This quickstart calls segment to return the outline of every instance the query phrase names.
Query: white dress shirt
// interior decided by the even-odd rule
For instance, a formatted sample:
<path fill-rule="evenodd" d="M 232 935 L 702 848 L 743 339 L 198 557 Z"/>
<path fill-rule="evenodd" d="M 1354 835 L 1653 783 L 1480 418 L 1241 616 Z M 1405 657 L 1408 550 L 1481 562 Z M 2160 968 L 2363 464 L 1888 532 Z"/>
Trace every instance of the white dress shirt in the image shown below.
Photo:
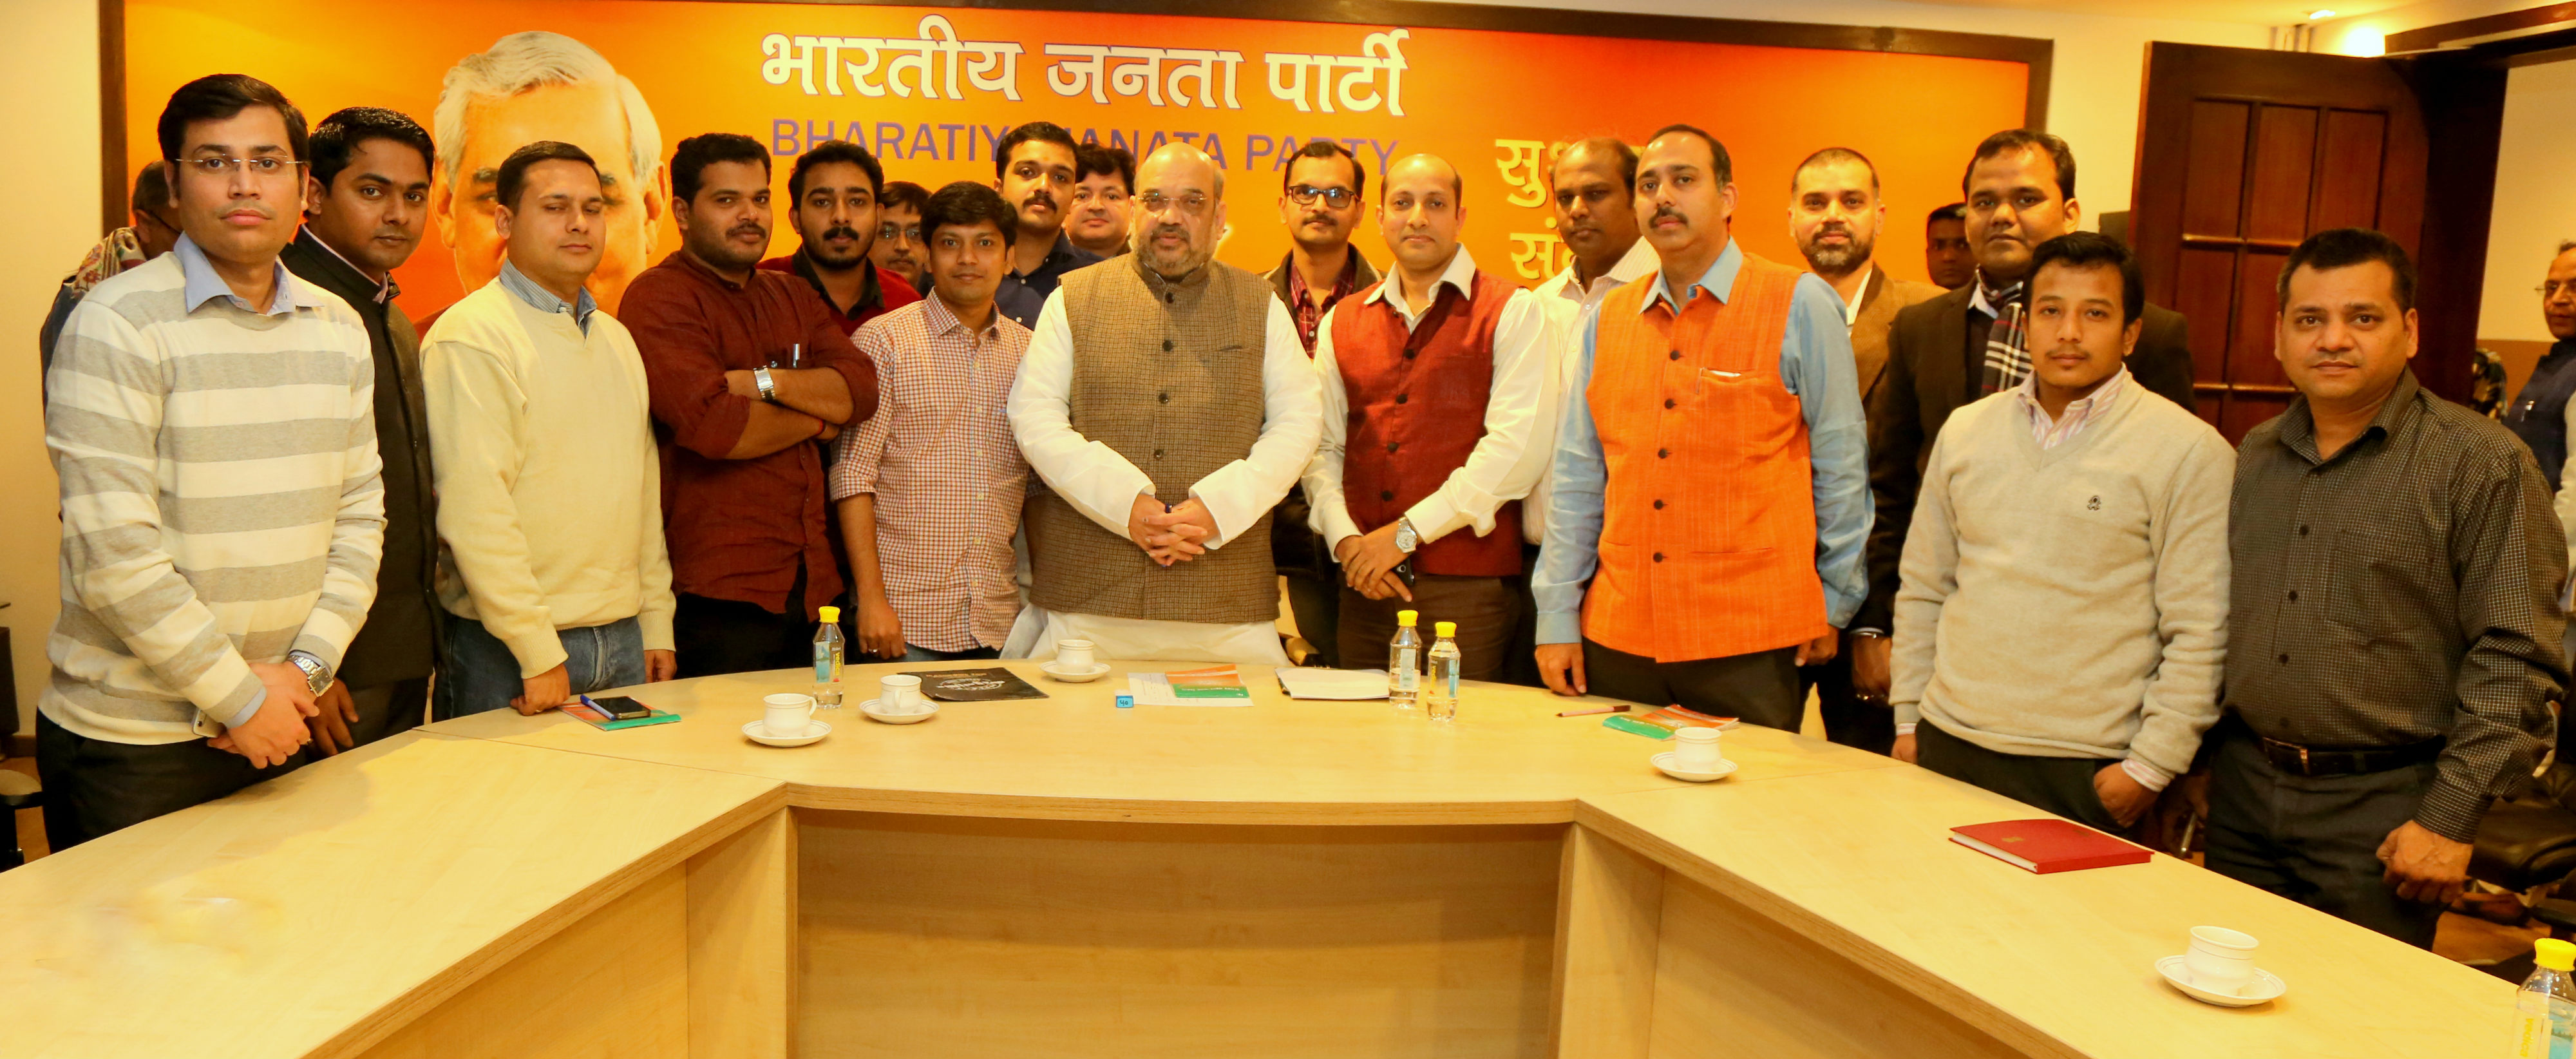
<path fill-rule="evenodd" d="M 1562 419 L 1567 402 L 1583 396 L 1574 374 L 1580 359 L 1578 355 L 1591 315 L 1612 291 L 1660 269 L 1660 259 L 1649 242 L 1640 237 L 1606 274 L 1594 277 L 1588 285 L 1581 283 L 1571 265 L 1536 288 L 1534 294 L 1548 317 L 1549 331 L 1545 347 L 1556 383 L 1555 402 L 1544 418 L 1552 430 Z M 1551 459 L 1523 504 L 1523 531 L 1527 544 L 1542 544 L 1547 503 L 1553 479 Z"/>
<path fill-rule="evenodd" d="M 1135 498 L 1155 492 L 1151 478 L 1107 444 L 1087 439 L 1069 424 L 1069 399 L 1074 373 L 1073 341 L 1060 292 L 1047 297 L 1006 404 L 1015 438 L 1032 469 L 1072 507 L 1123 540 Z M 1215 524 L 1203 545 L 1213 551 L 1249 528 L 1280 502 L 1309 462 L 1321 430 L 1320 388 L 1291 316 L 1278 299 L 1265 297 L 1264 416 L 1260 433 L 1248 454 L 1202 477 L 1188 492 L 1208 509 Z M 1056 639 L 1071 637 L 1092 638 L 1107 657 L 1133 659 L 1202 659 L 1254 664 L 1286 665 L 1273 622 L 1227 625 L 1051 612 L 1031 604 L 1023 609 L 1001 654 L 1008 658 L 1052 658 Z"/>
<path fill-rule="evenodd" d="M 1553 449 L 1554 422 L 1541 412 L 1556 408 L 1556 382 L 1546 347 L 1550 323 L 1538 298 L 1526 290 L 1512 291 L 1493 332 L 1492 376 L 1482 435 L 1464 463 L 1450 472 L 1440 487 L 1404 512 L 1423 544 L 1470 526 L 1479 537 L 1491 532 L 1501 505 L 1527 496 L 1546 466 Z M 1332 335 L 1333 318 L 1344 306 L 1335 307 L 1319 328 L 1313 364 L 1322 388 L 1322 439 L 1304 475 L 1311 524 L 1330 549 L 1375 527 L 1360 527 L 1349 513 L 1343 482 L 1349 402 Z M 1401 273 L 1393 272 L 1360 304 L 1383 303 L 1393 307 L 1409 333 L 1417 328 L 1444 284 L 1471 298 L 1476 267 L 1469 251 L 1461 245 L 1433 287 L 1433 296 L 1417 314 L 1398 289 Z"/>

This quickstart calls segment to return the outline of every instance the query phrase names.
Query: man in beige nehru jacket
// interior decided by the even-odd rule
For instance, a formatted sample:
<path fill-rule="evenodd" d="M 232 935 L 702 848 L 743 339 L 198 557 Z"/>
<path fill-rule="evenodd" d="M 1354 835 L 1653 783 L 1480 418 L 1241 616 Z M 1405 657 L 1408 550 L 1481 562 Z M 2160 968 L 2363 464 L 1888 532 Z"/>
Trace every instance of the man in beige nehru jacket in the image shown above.
<path fill-rule="evenodd" d="M 1051 657 L 1060 638 L 1092 639 L 1102 657 L 1286 664 L 1277 635 L 1278 593 L 1269 545 L 1270 513 L 1305 467 L 1320 435 L 1320 388 L 1292 321 L 1264 278 L 1211 260 L 1224 220 L 1222 171 L 1194 146 L 1173 143 L 1152 153 L 1137 170 L 1130 254 L 1068 273 L 1041 311 L 1007 406 L 1018 444 L 1043 483 L 1032 488 L 1025 517 L 1034 588 L 1004 651 L 1006 657 Z"/>

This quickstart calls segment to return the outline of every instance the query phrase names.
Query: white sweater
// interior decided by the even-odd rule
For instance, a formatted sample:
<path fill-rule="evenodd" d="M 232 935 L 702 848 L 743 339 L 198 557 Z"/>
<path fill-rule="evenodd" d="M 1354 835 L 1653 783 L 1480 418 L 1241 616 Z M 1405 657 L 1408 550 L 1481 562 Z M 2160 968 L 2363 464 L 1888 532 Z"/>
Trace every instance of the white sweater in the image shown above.
<path fill-rule="evenodd" d="M 2213 427 L 2142 386 L 2126 385 L 2099 419 L 2071 440 L 2043 452 L 2014 393 L 1995 394 L 1955 412 L 1934 444 L 1904 552 L 1894 616 L 1891 701 L 1899 724 L 1923 719 L 1987 749 L 2020 756 L 2133 758 L 2173 775 L 2187 771 L 2203 733 L 2218 717 L 2216 697 L 2225 649 L 2230 567 L 2228 525 L 2235 453 Z"/>
<path fill-rule="evenodd" d="M 591 315 L 587 335 L 568 313 L 540 313 L 495 280 L 446 309 L 422 343 L 422 365 L 439 498 L 438 526 L 451 566 L 441 579 L 441 600 L 453 614 L 480 622 L 513 651 L 525 678 L 546 672 L 567 658 L 555 632 L 639 617 L 645 649 L 671 649 L 674 603 L 660 507 L 659 458 L 651 428 L 646 376 L 630 332 L 602 311 Z"/>

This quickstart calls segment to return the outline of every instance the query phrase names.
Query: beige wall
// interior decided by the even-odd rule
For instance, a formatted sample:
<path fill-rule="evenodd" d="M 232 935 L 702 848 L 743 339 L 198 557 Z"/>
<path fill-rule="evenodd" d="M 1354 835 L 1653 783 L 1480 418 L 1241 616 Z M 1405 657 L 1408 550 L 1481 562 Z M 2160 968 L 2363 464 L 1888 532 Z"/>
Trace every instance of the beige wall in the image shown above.
<path fill-rule="evenodd" d="M 2486 339 L 2543 343 L 2551 341 L 2535 290 L 2562 240 L 2576 239 L 2576 129 L 2576 60 L 2511 69 L 2499 153 L 2497 186 L 2484 283 L 2479 334 Z"/>
<path fill-rule="evenodd" d="M 42 644 L 58 609 L 56 481 L 44 451 L 36 336 L 59 280 L 97 238 L 100 203 L 97 25 L 95 0 L 8 0 L 7 31 L 0 34 L 0 98 L 19 102 L 9 110 L 14 164 L 0 166 L 0 200 L 15 204 L 9 253 L 0 256 L 0 370 L 0 602 L 11 603 L 0 618 L 12 631 L 21 732 L 32 732 L 34 698 L 48 671 Z"/>

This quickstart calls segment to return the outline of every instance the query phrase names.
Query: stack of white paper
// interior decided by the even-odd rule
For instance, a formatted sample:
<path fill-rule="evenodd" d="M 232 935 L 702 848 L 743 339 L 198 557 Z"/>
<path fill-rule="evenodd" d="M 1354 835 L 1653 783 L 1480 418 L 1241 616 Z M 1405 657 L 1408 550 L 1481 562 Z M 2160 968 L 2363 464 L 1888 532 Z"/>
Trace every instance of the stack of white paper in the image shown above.
<path fill-rule="evenodd" d="M 1295 699 L 1356 701 L 1387 698 L 1389 691 L 1388 675 L 1384 670 L 1356 670 L 1317 668 L 1284 667 L 1274 670 L 1283 692 Z"/>

